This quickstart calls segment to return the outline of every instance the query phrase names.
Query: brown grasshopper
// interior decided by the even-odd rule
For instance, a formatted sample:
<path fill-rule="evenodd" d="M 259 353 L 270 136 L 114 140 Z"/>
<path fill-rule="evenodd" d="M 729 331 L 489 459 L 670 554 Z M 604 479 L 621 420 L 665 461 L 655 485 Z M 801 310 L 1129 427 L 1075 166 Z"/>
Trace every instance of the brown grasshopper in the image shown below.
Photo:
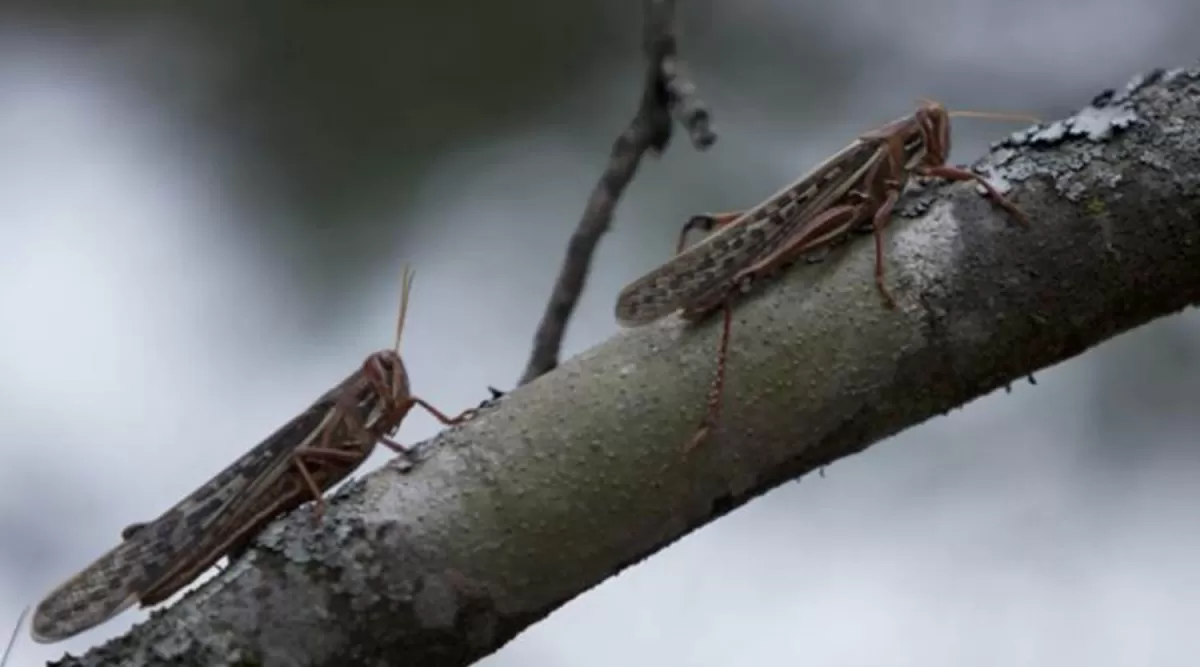
<path fill-rule="evenodd" d="M 678 310 L 686 321 L 699 321 L 721 307 L 725 312 L 714 380 L 710 388 L 706 415 L 687 450 L 699 444 L 718 420 L 732 320 L 730 301 L 739 293 L 748 292 L 756 282 L 811 251 L 844 240 L 868 223 L 872 227 L 875 244 L 875 282 L 887 306 L 895 303 L 884 281 L 882 231 L 911 175 L 938 177 L 954 181 L 973 181 L 1024 226 L 1030 225 L 1025 215 L 978 174 L 945 164 L 950 150 L 950 117 L 956 114 L 1014 119 L 1018 117 L 970 112 L 951 113 L 936 102 L 924 100 L 915 112 L 866 133 L 799 179 L 748 211 L 694 216 L 682 228 L 676 256 L 624 288 L 618 297 L 614 314 L 624 327 L 647 324 Z M 685 251 L 686 235 L 693 229 L 720 229 Z"/>
<path fill-rule="evenodd" d="M 350 475 L 371 453 L 378 441 L 401 455 L 408 450 L 390 438 L 413 406 L 421 406 L 446 426 L 463 422 L 473 409 L 451 418 L 411 393 L 408 375 L 399 353 L 413 272 L 405 270 L 394 348 L 371 353 L 360 367 L 304 411 L 183 500 L 153 521 L 125 528 L 123 542 L 49 593 L 35 608 L 31 634 L 40 644 L 60 641 L 102 623 L 137 603 L 143 608 L 163 602 L 224 556 L 237 557 L 270 520 L 311 500 L 315 501 L 314 521 L 319 522 L 324 513 L 323 491 Z"/>

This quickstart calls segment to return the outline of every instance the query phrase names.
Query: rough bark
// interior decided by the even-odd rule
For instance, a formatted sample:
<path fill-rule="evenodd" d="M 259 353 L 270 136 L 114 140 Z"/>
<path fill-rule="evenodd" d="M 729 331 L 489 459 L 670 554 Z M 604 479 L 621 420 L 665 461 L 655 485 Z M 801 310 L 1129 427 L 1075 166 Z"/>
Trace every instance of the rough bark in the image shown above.
<path fill-rule="evenodd" d="M 711 439 L 685 459 L 680 450 L 702 416 L 720 318 L 692 327 L 675 318 L 620 334 L 506 396 L 476 420 L 423 443 L 421 461 L 406 471 L 390 465 L 347 486 L 331 503 L 323 528 L 313 530 L 307 507 L 272 525 L 245 558 L 185 599 L 106 645 L 61 665 L 465 665 L 483 657 L 579 593 L 768 490 L 1147 322 L 1200 300 L 1200 68 L 1141 76 L 1121 92 L 1102 95 L 1077 116 L 1013 136 L 977 165 L 1031 216 L 1033 228 L 1020 228 L 968 184 L 929 186 L 907 196 L 889 231 L 887 271 L 899 310 L 882 309 L 871 278 L 874 248 L 865 238 L 833 252 L 822 263 L 797 266 L 737 307 L 723 420 Z"/>

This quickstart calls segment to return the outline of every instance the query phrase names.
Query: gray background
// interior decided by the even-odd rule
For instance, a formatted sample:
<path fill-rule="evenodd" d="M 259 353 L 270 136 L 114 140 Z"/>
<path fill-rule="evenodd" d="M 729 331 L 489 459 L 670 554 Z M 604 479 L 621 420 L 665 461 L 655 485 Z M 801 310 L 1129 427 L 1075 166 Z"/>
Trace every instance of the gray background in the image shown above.
<path fill-rule="evenodd" d="M 478 3 L 448 1 L 363 9 L 284 3 L 209 3 L 202 9 L 123 3 L 118 7 L 6 2 L 0 6 L 0 500 L 0 625 L 6 634 L 23 606 L 114 544 L 121 526 L 156 515 L 240 454 L 391 340 L 402 262 L 413 262 L 417 278 L 403 349 L 417 393 L 449 412 L 471 405 L 518 378 L 566 242 L 613 139 L 635 109 L 641 78 L 639 4 L 598 1 Z M 587 593 L 483 662 L 492 667 L 527 665 L 1192 665 L 1200 647 L 1200 571 L 1195 566 L 1200 472 L 1196 313 L 1185 313 L 1142 328 L 1016 386 L 919 426 L 799 484 L 788 484 Z M 1186 0 L 1008 0 L 845 0 L 835 3 L 680 0 L 680 46 L 721 135 L 713 150 L 697 154 L 680 133 L 665 159 L 647 162 L 618 210 L 566 343 L 569 356 L 615 333 L 611 307 L 619 287 L 670 254 L 678 223 L 694 212 L 751 206 L 863 130 L 907 112 L 919 95 L 951 106 L 1062 116 L 1141 70 L 1192 63 L 1200 5 Z M 42 648 L 22 633 L 11 666 L 87 649 L 144 617 L 132 612 L 66 643 Z M 964 119 L 956 124 L 954 162 L 972 160 L 1013 125 Z M 410 443 L 434 434 L 437 422 L 413 412 L 400 433 Z"/>

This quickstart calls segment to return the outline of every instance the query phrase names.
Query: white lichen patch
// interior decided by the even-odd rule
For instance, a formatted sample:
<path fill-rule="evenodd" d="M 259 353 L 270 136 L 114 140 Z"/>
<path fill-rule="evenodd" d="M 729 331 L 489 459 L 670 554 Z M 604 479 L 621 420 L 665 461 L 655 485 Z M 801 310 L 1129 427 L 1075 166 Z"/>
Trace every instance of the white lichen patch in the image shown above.
<path fill-rule="evenodd" d="M 904 291 L 920 294 L 929 291 L 930 283 L 950 273 L 958 251 L 957 236 L 958 223 L 953 213 L 953 206 L 950 201 L 940 200 L 932 203 L 924 216 L 907 224 L 892 229 L 887 232 L 892 237 L 888 240 L 885 260 L 887 272 L 892 276 L 889 280 L 893 285 L 902 270 L 903 274 Z"/>
<path fill-rule="evenodd" d="M 1137 115 L 1132 109 L 1125 107 L 1111 107 L 1100 108 L 1089 106 L 1080 111 L 1074 118 L 1068 120 L 1071 125 L 1071 130 L 1075 136 L 1083 136 L 1092 141 L 1104 141 L 1110 138 L 1117 131 L 1127 129 L 1133 125 L 1138 119 Z"/>
<path fill-rule="evenodd" d="M 1069 138 L 1083 138 L 1096 142 L 1107 141 L 1118 132 L 1128 128 L 1138 121 L 1138 116 L 1132 109 L 1121 105 L 1099 107 L 1087 106 L 1072 117 L 1052 122 L 1044 127 L 1036 127 L 1013 135 L 1013 142 L 1034 145 L 1058 144 Z"/>
<path fill-rule="evenodd" d="M 990 161 L 982 163 L 972 170 L 981 176 L 1001 194 L 1006 194 L 1012 190 L 1013 184 L 1009 179 L 1007 170 L 999 169 L 997 164 Z M 985 188 L 977 183 L 974 183 L 974 188 L 981 196 L 986 194 Z"/>
<path fill-rule="evenodd" d="M 1195 73 L 1186 68 L 1174 68 L 1163 71 L 1161 80 L 1165 83 L 1172 83 L 1179 78 L 1189 76 L 1195 76 Z"/>

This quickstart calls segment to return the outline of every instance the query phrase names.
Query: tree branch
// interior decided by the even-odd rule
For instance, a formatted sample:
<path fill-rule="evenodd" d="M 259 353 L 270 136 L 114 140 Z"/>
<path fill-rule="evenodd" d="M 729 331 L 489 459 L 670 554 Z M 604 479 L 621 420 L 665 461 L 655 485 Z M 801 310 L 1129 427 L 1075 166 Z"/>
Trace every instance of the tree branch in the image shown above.
<path fill-rule="evenodd" d="M 821 264 L 796 266 L 737 308 L 723 420 L 707 442 L 685 459 L 680 452 L 704 409 L 720 318 L 692 327 L 675 318 L 625 333 L 569 361 L 537 383 L 519 388 L 476 419 L 425 442 L 411 471 L 390 465 L 350 484 L 331 501 L 323 528 L 313 530 L 306 507 L 271 525 L 245 557 L 185 599 L 101 648 L 59 664 L 190 665 L 466 665 L 489 653 L 581 592 L 763 492 L 1135 327 L 1200 301 L 1200 74 L 1200 68 L 1149 76 L 1065 121 L 1015 136 L 980 163 L 994 182 L 1016 184 L 1011 194 L 1035 223 L 1023 229 L 968 184 L 931 186 L 905 197 L 904 210 L 925 210 L 916 220 L 897 215 L 888 237 L 888 277 L 900 308 L 883 309 L 872 280 L 873 246 L 860 241 L 836 250 Z"/>
<path fill-rule="evenodd" d="M 535 334 L 532 353 L 519 384 L 525 384 L 558 366 L 559 354 L 568 323 L 584 288 L 593 255 L 601 237 L 608 231 L 615 208 L 625 189 L 632 180 L 643 154 L 649 150 L 659 154 L 667 149 L 672 133 L 672 116 L 685 127 L 695 148 L 705 149 L 715 141 L 707 108 L 696 96 L 694 85 L 682 73 L 673 26 L 675 0 L 644 0 L 644 20 L 643 49 L 648 62 L 640 104 L 634 118 L 614 143 L 608 165 L 590 196 L 580 221 L 568 244 L 567 252 L 548 304 Z"/>

